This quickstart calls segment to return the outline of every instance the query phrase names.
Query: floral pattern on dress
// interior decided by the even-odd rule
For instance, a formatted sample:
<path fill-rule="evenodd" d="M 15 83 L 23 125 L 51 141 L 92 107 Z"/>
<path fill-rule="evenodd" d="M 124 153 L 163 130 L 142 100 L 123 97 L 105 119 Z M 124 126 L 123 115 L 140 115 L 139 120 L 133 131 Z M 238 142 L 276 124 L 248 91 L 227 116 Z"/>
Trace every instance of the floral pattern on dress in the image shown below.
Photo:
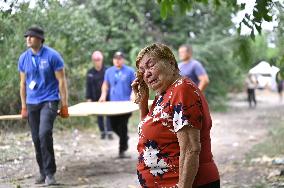
<path fill-rule="evenodd" d="M 146 186 L 146 181 L 143 177 L 141 173 L 140 174 L 138 170 L 137 169 L 137 174 L 140 185 L 144 188 L 148 188 L 147 184 Z"/>
<path fill-rule="evenodd" d="M 167 172 L 169 167 L 165 160 L 162 157 L 168 154 L 161 153 L 160 149 L 158 148 L 158 144 L 154 141 L 150 141 L 150 140 L 145 144 L 145 148 L 143 153 L 143 157 L 145 165 L 150 169 L 150 173 L 154 176 L 161 176 L 166 172 Z"/>
<path fill-rule="evenodd" d="M 151 119 L 151 117 L 147 115 L 138 125 L 138 135 L 139 137 L 143 137 L 142 130 L 142 125 L 146 122 Z"/>
<path fill-rule="evenodd" d="M 141 187 L 154 187 L 158 186 L 160 188 L 164 187 L 169 188 L 177 187 L 178 179 L 179 147 L 179 145 L 176 132 L 185 126 L 192 126 L 198 128 L 202 125 L 200 123 L 202 119 L 201 106 L 201 101 L 198 92 L 195 92 L 196 88 L 190 81 L 184 81 L 184 79 L 180 79 L 175 83 L 165 92 L 157 96 L 148 114 L 144 120 L 140 122 L 138 127 L 139 141 L 137 148 L 139 153 L 137 168 L 138 172 L 138 177 Z M 186 92 L 188 87 L 191 87 L 190 93 Z M 148 179 L 149 176 L 154 179 Z"/>
<path fill-rule="evenodd" d="M 185 107 L 181 104 L 183 103 L 180 103 L 174 106 L 174 114 L 173 121 L 174 131 L 176 132 L 182 128 L 183 127 L 187 125 L 190 125 L 191 126 L 188 120 L 189 118 L 184 113 L 183 115 L 183 110 L 181 110 Z"/>

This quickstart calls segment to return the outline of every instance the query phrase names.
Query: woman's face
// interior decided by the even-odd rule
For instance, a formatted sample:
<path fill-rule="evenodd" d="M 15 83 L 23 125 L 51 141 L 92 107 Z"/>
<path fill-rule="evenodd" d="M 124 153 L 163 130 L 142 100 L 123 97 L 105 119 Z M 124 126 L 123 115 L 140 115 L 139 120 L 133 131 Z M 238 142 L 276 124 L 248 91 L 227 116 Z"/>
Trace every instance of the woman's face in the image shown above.
<path fill-rule="evenodd" d="M 172 66 L 169 62 L 167 67 L 166 62 L 164 62 L 146 54 L 141 60 L 138 69 L 138 71 L 142 73 L 143 75 L 143 79 L 148 86 L 148 87 L 152 89 L 158 93 L 161 93 L 165 91 L 172 82 L 173 78 L 173 70 Z"/>

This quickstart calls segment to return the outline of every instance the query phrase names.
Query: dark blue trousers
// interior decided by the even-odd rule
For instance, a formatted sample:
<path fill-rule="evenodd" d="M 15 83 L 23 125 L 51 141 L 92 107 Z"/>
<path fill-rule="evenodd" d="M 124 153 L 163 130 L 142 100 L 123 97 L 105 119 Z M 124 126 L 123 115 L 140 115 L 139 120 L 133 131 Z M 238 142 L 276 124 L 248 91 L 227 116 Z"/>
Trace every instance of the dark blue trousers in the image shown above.
<path fill-rule="evenodd" d="M 106 135 L 111 133 L 112 129 L 110 123 L 109 117 L 106 117 L 106 119 L 105 117 L 106 121 L 104 121 L 104 116 L 97 116 L 97 120 L 101 134 L 102 134 Z"/>
<path fill-rule="evenodd" d="M 53 145 L 53 136 L 52 134 L 54 121 L 56 117 L 58 108 L 58 101 L 48 101 L 50 102 L 45 102 L 37 104 L 27 104 L 28 116 L 28 121 L 31 131 L 33 143 L 34 143 L 36 158 L 39 168 L 41 174 L 45 176 L 49 175 L 53 175 L 56 171 L 56 166 Z"/>
<path fill-rule="evenodd" d="M 113 116 L 109 116 L 112 129 L 119 137 L 119 152 L 123 152 L 127 150 L 128 148 L 128 126 L 127 128 L 128 121 L 131 115 L 131 113 L 127 114 Z"/>

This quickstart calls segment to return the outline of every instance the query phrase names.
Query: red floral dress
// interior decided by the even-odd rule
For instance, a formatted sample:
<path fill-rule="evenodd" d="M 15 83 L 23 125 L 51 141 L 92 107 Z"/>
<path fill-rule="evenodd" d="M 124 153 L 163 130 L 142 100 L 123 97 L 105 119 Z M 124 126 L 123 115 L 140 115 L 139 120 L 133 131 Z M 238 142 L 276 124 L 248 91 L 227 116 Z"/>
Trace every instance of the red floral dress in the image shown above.
<path fill-rule="evenodd" d="M 212 164 L 203 169 L 202 164 L 200 164 L 198 175 L 196 176 L 194 184 L 199 185 L 205 184 L 219 179 L 218 171 L 212 157 L 210 141 L 210 137 L 211 119 L 206 101 L 201 93 L 194 84 L 193 82 L 186 78 L 183 78 L 178 80 L 169 87 L 167 91 L 156 97 L 148 114 L 139 124 L 138 128 L 139 140 L 137 148 L 139 154 L 137 168 L 137 173 L 140 184 L 143 188 L 173 188 L 177 187 L 179 172 L 179 160 L 180 150 L 176 132 L 185 126 L 190 126 L 200 130 L 201 138 L 201 143 L 202 149 L 200 155 L 200 163 Z M 203 178 L 203 170 L 213 174 Z"/>

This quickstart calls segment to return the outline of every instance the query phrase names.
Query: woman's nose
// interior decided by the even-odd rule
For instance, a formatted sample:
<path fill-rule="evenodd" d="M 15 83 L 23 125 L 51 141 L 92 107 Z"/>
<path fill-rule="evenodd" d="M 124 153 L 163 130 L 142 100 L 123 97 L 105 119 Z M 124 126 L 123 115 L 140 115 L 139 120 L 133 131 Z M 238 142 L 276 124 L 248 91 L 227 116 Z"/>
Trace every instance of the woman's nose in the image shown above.
<path fill-rule="evenodd" d="M 146 70 L 144 74 L 146 78 L 148 78 L 152 75 L 150 71 L 148 70 Z"/>

